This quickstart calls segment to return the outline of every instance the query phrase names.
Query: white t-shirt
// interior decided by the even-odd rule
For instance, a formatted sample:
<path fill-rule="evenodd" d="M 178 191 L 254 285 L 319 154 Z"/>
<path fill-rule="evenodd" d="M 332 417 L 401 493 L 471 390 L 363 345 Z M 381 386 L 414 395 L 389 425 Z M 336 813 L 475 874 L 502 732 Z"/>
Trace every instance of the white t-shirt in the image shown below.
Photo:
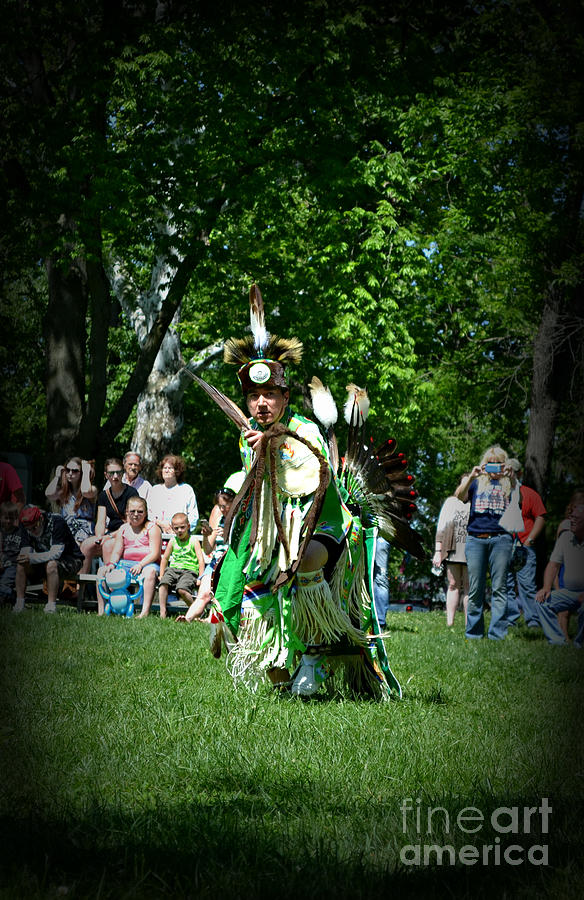
<path fill-rule="evenodd" d="M 449 562 L 458 562 L 466 564 L 465 550 L 470 503 L 465 503 L 453 496 L 446 499 L 440 511 L 436 533 L 436 540 L 444 541 L 442 545 L 443 553 Z"/>
<path fill-rule="evenodd" d="M 181 512 L 187 515 L 191 532 L 196 526 L 199 517 L 196 497 L 193 489 L 188 483 L 179 483 L 168 489 L 164 484 L 156 484 L 150 490 L 148 498 L 148 510 L 150 519 L 156 521 L 163 521 L 170 522 L 175 513 Z"/>

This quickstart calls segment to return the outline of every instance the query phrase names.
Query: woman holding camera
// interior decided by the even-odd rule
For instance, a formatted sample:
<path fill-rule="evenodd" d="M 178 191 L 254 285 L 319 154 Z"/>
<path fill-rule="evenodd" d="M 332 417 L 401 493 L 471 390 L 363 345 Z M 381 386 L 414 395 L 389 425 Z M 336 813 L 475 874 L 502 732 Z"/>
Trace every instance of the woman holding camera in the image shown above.
<path fill-rule="evenodd" d="M 460 484 L 454 495 L 464 502 L 470 500 L 470 506 L 465 553 L 468 567 L 469 593 L 466 632 L 466 639 L 484 638 L 484 612 L 486 577 L 490 571 L 492 592 L 491 603 L 491 619 L 487 636 L 493 640 L 501 640 L 505 637 L 508 625 L 505 616 L 507 600 L 507 572 L 511 557 L 513 542 L 512 535 L 499 524 L 510 502 L 513 485 L 510 478 L 515 473 L 506 465 L 507 453 L 499 446 L 493 446 L 486 451 L 481 461 Z"/>

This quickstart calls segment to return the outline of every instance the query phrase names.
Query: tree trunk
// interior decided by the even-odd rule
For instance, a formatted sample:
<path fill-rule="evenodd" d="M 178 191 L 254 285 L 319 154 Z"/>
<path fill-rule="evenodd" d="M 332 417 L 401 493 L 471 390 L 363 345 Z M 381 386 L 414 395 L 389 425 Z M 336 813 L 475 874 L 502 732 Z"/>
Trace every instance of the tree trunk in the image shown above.
<path fill-rule="evenodd" d="M 183 425 L 182 392 L 178 393 L 168 389 L 182 364 L 178 337 L 172 325 L 166 334 L 145 387 L 138 398 L 136 410 L 137 419 L 132 441 L 132 448 L 141 454 L 144 471 L 151 477 L 162 455 L 169 452 L 178 453 Z M 172 322 L 175 324 L 178 316 Z"/>
<path fill-rule="evenodd" d="M 80 428 L 84 413 L 85 395 L 85 367 L 87 288 L 84 263 L 79 258 L 67 263 L 56 261 L 53 257 L 49 257 L 46 264 L 49 292 L 49 303 L 44 327 L 46 343 L 47 365 L 46 406 L 47 414 L 47 460 L 52 465 L 60 463 L 69 455 L 86 453 Z"/>
<path fill-rule="evenodd" d="M 559 292 L 552 287 L 548 293 L 533 349 L 533 371 L 528 439 L 526 448 L 525 471 L 525 482 L 545 498 L 549 477 L 557 422 L 561 408 L 573 405 L 576 415 L 576 395 L 579 391 L 571 376 L 581 368 L 581 349 L 577 346 L 582 330 L 582 322 L 576 308 L 571 309 Z"/>
<path fill-rule="evenodd" d="M 148 477 L 152 476 L 160 459 L 167 453 L 179 453 L 181 449 L 182 431 L 184 423 L 183 408 L 183 398 L 186 387 L 191 380 L 187 372 L 197 372 L 222 352 L 223 344 L 219 343 L 208 346 L 194 357 L 187 366 L 183 365 L 178 336 L 172 327 L 168 331 L 144 390 L 140 395 L 137 405 L 137 419 L 132 441 L 132 448 L 141 454 L 144 463 L 143 468 Z"/>

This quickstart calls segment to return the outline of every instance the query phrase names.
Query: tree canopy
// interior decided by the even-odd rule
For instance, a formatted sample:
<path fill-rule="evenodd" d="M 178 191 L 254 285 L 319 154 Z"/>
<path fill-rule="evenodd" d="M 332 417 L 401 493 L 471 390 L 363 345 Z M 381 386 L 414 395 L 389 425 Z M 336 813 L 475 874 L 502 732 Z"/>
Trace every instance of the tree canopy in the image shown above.
<path fill-rule="evenodd" d="M 389 4 L 309 2 L 280 6 L 215 3 L 208 11 L 172 2 L 62 2 L 38 12 L 32 3 L 11 1 L 5 16 L 7 42 L 0 66 L 4 83 L 3 184 L 7 210 L 3 254 L 4 327 L 14 345 L 2 355 L 2 403 L 9 447 L 34 453 L 42 481 L 51 465 L 74 451 L 99 458 L 131 445 L 138 416 L 158 435 L 151 448 L 183 450 L 191 479 L 204 501 L 238 463 L 232 428 L 179 373 L 185 364 L 207 366 L 207 378 L 236 400 L 235 375 L 216 356 L 219 341 L 246 328 L 248 286 L 256 280 L 264 293 L 270 331 L 298 335 L 306 345 L 303 363 L 293 374 L 299 396 L 317 373 L 341 403 L 348 380 L 368 386 L 372 400 L 372 431 L 397 436 L 418 478 L 422 517 L 431 524 L 439 504 L 492 441 L 526 460 L 530 482 L 561 505 L 575 480 L 582 480 L 582 109 L 581 44 L 578 3 L 528 2 Z M 158 433 L 154 424 L 163 397 L 169 405 Z"/>

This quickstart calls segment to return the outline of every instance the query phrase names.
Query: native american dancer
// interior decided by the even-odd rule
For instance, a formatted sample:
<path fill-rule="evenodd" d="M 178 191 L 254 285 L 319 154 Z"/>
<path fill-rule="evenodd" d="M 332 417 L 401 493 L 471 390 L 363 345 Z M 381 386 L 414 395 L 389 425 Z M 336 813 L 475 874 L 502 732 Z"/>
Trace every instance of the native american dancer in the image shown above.
<path fill-rule="evenodd" d="M 310 384 L 313 409 L 323 428 L 290 408 L 285 367 L 300 362 L 303 346 L 297 338 L 285 339 L 267 333 L 260 290 L 253 284 L 250 293 L 251 335 L 242 339 L 230 338 L 225 343 L 224 361 L 238 365 L 238 376 L 250 415 L 249 419 L 235 403 L 198 377 L 193 376 L 240 429 L 240 451 L 246 476 L 223 528 L 230 545 L 215 573 L 211 650 L 220 657 L 222 641 L 228 649 L 227 664 L 232 676 L 254 689 L 267 675 L 272 683 L 304 698 L 315 694 L 333 671 L 342 672 L 351 691 L 381 698 L 402 694 L 400 685 L 390 669 L 383 643 L 385 624 L 376 620 L 372 598 L 372 574 L 377 534 L 419 558 L 426 557 L 419 537 L 408 525 L 415 508 L 412 476 L 406 473 L 407 462 L 391 440 L 376 450 L 365 438 L 364 424 L 369 404 L 366 392 L 351 384 L 344 412 L 350 427 L 346 454 L 340 461 L 333 429 L 338 413 L 330 391 L 315 377 Z"/>

